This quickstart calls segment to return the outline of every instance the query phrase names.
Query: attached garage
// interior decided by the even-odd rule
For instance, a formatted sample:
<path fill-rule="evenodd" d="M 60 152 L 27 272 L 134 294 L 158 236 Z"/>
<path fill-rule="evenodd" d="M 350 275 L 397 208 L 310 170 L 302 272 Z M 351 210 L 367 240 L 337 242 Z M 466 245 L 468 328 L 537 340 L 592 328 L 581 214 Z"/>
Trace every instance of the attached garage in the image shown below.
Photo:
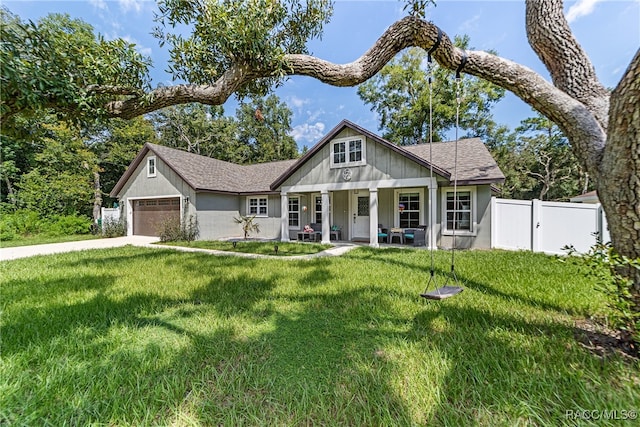
<path fill-rule="evenodd" d="M 140 199 L 133 201 L 133 235 L 158 236 L 160 226 L 165 222 L 169 220 L 180 221 L 180 198 L 174 198 Z"/>

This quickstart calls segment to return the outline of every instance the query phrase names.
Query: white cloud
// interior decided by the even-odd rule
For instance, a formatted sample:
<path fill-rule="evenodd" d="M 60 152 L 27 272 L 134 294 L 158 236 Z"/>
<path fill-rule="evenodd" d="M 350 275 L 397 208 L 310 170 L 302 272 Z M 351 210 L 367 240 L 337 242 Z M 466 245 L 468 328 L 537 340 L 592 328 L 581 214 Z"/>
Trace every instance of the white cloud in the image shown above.
<path fill-rule="evenodd" d="M 146 0 L 118 0 L 118 1 L 123 12 L 125 12 L 134 11 L 138 13 L 142 10 L 143 5 L 142 3 Z"/>
<path fill-rule="evenodd" d="M 298 144 L 303 143 L 314 143 L 321 139 L 324 136 L 325 124 L 321 122 L 316 122 L 315 124 L 311 124 L 305 123 L 294 127 L 290 134 Z"/>
<path fill-rule="evenodd" d="M 106 10 L 107 10 L 107 5 L 105 0 L 90 0 L 89 2 L 95 9 Z"/>
<path fill-rule="evenodd" d="M 310 99 L 306 98 L 306 99 L 299 98 L 294 95 L 288 98 L 288 102 L 292 107 L 297 108 L 301 108 L 305 105 L 310 103 Z"/>
<path fill-rule="evenodd" d="M 570 23 L 583 16 L 586 16 L 592 13 L 594 9 L 596 4 L 603 0 L 578 0 L 575 4 L 570 7 L 566 15 L 566 20 Z"/>
<path fill-rule="evenodd" d="M 309 110 L 305 112 L 308 116 L 307 120 L 311 122 L 314 121 L 315 121 L 320 117 L 325 114 L 325 111 L 322 109 L 318 109 L 320 110 L 312 111 Z"/>

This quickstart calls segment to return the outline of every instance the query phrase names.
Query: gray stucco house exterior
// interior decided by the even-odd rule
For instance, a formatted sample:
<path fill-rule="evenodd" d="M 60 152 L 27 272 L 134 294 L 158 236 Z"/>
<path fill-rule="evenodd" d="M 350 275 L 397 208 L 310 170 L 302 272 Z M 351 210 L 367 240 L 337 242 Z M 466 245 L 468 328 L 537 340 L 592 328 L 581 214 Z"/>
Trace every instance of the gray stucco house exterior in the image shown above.
<path fill-rule="evenodd" d="M 504 176 L 480 138 L 458 140 L 457 174 L 458 208 L 454 213 L 453 178 L 455 155 L 455 142 L 434 143 L 430 152 L 428 144 L 399 147 L 348 120 L 343 120 L 300 159 L 249 165 L 239 165 L 153 144 L 145 145 L 111 192 L 111 196 L 119 199 L 129 234 L 152 235 L 156 233 L 153 224 L 169 214 L 180 218 L 197 217 L 201 239 L 224 239 L 242 237 L 241 227 L 232 219 L 240 215 L 255 215 L 260 228 L 259 238 L 293 240 L 307 223 L 317 224 L 324 242 L 330 242 L 332 228 L 341 228 L 341 240 L 368 242 L 373 247 L 379 245 L 378 228 L 426 228 L 428 237 L 433 227 L 435 242 L 426 241 L 427 246 L 451 247 L 453 219 L 457 214 L 456 246 L 460 248 L 490 248 L 490 201 L 495 184 L 504 181 Z M 433 220 L 429 224 L 429 209 Z M 433 165 L 431 178 L 430 157 Z"/>

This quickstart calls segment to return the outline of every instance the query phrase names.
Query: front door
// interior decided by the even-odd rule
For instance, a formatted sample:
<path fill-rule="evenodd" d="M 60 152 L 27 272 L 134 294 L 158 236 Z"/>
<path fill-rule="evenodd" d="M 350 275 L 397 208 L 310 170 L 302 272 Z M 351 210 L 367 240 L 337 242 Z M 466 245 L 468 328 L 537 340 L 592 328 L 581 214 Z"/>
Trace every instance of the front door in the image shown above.
<path fill-rule="evenodd" d="M 354 192 L 352 196 L 352 240 L 369 240 L 370 231 L 369 222 L 370 217 L 369 214 L 370 203 L 369 198 L 369 192 L 365 190 L 360 190 L 356 193 Z"/>

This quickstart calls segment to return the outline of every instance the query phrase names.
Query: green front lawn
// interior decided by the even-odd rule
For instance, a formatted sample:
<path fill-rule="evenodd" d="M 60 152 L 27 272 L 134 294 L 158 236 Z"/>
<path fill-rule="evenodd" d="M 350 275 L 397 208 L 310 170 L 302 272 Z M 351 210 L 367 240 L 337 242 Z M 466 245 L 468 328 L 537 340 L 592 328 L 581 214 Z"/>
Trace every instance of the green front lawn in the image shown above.
<path fill-rule="evenodd" d="M 640 409 L 639 363 L 612 354 L 604 360 L 575 340 L 575 321 L 605 310 L 603 297 L 573 267 L 540 254 L 486 251 L 458 253 L 455 269 L 466 291 L 443 302 L 425 302 L 418 296 L 429 277 L 429 253 L 423 250 L 358 248 L 341 257 L 306 260 L 251 259 L 164 250 L 129 247 L 0 262 L 2 361 L 0 365 L 0 423 L 10 425 L 460 425 L 574 425 L 566 411 L 627 411 Z M 449 253 L 436 252 L 437 277 L 448 271 Z M 614 425 L 614 421 L 599 421 L 597 425 Z"/>
<path fill-rule="evenodd" d="M 271 242 L 247 240 L 237 240 L 234 247 L 233 241 L 209 241 L 200 240 L 188 242 L 184 241 L 174 242 L 163 242 L 158 244 L 166 245 L 181 246 L 203 249 L 256 254 L 264 255 L 283 256 L 309 255 L 321 252 L 332 247 L 332 245 L 326 244 L 309 243 L 287 242 Z M 277 246 L 277 253 L 275 249 Z"/>
<path fill-rule="evenodd" d="M 9 240 L 4 240 L 0 241 L 0 247 L 5 248 L 11 247 L 28 246 L 44 244 L 67 242 L 87 240 L 102 238 L 101 236 L 90 234 L 82 234 L 70 235 L 54 236 L 43 234 L 37 234 L 33 235 L 16 237 L 15 239 Z"/>

